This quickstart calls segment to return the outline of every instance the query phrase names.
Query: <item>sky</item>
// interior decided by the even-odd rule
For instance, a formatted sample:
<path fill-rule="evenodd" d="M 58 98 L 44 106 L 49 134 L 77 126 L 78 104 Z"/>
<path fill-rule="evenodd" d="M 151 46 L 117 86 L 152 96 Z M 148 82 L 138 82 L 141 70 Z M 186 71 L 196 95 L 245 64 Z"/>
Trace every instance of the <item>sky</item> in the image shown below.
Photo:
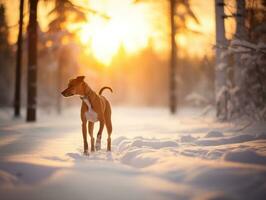
<path fill-rule="evenodd" d="M 134 4 L 132 0 L 72 0 L 76 5 L 80 5 L 84 7 L 89 7 L 94 9 L 109 16 L 111 20 L 106 20 L 98 16 L 87 13 L 87 22 L 76 24 L 70 23 L 65 27 L 69 30 L 75 32 L 78 39 L 85 47 L 85 51 L 93 55 L 104 64 L 108 64 L 112 59 L 121 45 L 123 45 L 128 54 L 133 54 L 146 47 L 151 39 L 155 49 L 159 54 L 163 54 L 169 50 L 169 19 L 168 15 L 169 7 L 167 0 L 155 1 L 145 1 L 141 3 Z M 201 1 L 197 0 L 191 0 L 190 3 L 192 9 L 199 20 L 200 24 L 196 24 L 193 20 L 188 20 L 188 27 L 193 30 L 199 32 L 198 34 L 187 32 L 178 34 L 176 37 L 177 44 L 180 50 L 179 56 L 189 55 L 192 56 L 202 56 L 212 54 L 215 35 L 215 31 L 214 0 Z M 17 26 L 13 26 L 18 23 L 18 12 L 13 12 L 19 10 L 19 0 L 0 0 L 0 1 L 6 4 L 8 23 L 11 27 L 10 32 L 10 42 L 13 43 L 16 41 L 17 33 Z M 53 8 L 53 4 L 40 1 L 38 9 L 38 20 L 43 31 L 47 31 L 47 25 L 53 16 L 48 17 L 47 13 Z M 25 12 L 26 14 L 25 21 L 27 24 L 27 7 Z M 232 29 L 232 23 L 226 26 Z"/>

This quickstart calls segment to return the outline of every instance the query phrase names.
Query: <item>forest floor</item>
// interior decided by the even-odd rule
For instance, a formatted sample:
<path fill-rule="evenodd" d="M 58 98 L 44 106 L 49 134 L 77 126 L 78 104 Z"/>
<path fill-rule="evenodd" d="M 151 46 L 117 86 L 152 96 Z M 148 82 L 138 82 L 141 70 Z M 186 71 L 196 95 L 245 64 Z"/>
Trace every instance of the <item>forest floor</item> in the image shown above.
<path fill-rule="evenodd" d="M 2 200 L 15 199 L 47 199 L 84 200 L 91 199 L 96 200 L 111 199 L 122 200 L 145 199 L 162 200 L 191 199 L 195 200 L 204 199 L 265 199 L 266 193 L 266 124 L 255 122 L 251 124 L 246 122 L 220 123 L 214 119 L 213 114 L 201 115 L 202 110 L 196 109 L 183 109 L 176 115 L 170 116 L 167 109 L 161 108 L 145 108 L 113 107 L 113 119 L 112 152 L 106 152 L 106 132 L 103 133 L 102 150 L 86 156 L 82 152 L 83 147 L 79 113 L 79 108 L 72 108 L 64 111 L 62 115 L 39 113 L 38 123 L 25 123 L 23 119 L 12 119 L 11 109 L 0 109 L 0 195 Z M 96 126 L 94 136 L 98 132 Z"/>

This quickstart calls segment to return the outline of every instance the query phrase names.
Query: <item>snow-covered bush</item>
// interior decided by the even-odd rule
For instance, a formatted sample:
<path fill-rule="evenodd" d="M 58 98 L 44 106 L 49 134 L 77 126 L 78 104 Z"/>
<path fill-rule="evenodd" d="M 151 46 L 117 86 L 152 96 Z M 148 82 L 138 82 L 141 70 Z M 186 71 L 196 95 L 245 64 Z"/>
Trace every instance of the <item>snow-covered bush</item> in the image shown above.
<path fill-rule="evenodd" d="M 231 42 L 227 51 L 233 55 L 234 55 L 235 61 L 234 65 L 239 65 L 239 71 L 236 70 L 232 73 L 241 73 L 239 74 L 234 74 L 233 85 L 227 85 L 226 90 L 228 91 L 229 95 L 227 106 L 227 119 L 237 118 L 241 117 L 246 116 L 252 119 L 259 120 L 266 120 L 266 46 L 265 42 L 260 42 L 256 44 L 243 40 L 234 39 Z"/>

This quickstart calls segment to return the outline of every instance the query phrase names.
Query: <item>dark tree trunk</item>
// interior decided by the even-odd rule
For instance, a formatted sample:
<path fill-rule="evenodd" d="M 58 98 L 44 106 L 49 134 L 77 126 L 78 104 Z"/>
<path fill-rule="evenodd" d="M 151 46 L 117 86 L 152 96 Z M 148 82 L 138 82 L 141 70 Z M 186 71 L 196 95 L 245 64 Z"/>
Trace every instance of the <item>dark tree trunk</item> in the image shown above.
<path fill-rule="evenodd" d="M 38 0 L 30 0 L 29 3 L 30 8 L 30 12 L 28 30 L 28 82 L 27 89 L 28 87 L 27 104 L 27 121 L 30 122 L 36 121 L 36 108 L 37 104 L 36 100 L 37 96 L 37 8 Z"/>
<path fill-rule="evenodd" d="M 16 65 L 16 75 L 15 86 L 14 105 L 14 115 L 15 117 L 19 117 L 20 116 L 21 96 L 20 98 L 21 92 L 20 93 L 21 87 L 21 73 L 22 55 L 22 39 L 23 21 L 23 16 L 24 4 L 24 0 L 20 0 L 20 8 L 19 13 L 20 11 L 19 18 L 19 29 L 17 42 L 17 46 Z"/>
<path fill-rule="evenodd" d="M 175 14 L 175 8 L 176 4 L 175 0 L 170 0 L 170 15 L 171 33 L 171 52 L 170 65 L 169 76 L 170 80 L 169 85 L 169 94 L 170 92 L 169 99 L 170 111 L 172 114 L 176 113 L 177 107 L 177 92 L 176 71 L 177 52 L 175 38 L 176 33 L 175 20 L 174 18 Z"/>

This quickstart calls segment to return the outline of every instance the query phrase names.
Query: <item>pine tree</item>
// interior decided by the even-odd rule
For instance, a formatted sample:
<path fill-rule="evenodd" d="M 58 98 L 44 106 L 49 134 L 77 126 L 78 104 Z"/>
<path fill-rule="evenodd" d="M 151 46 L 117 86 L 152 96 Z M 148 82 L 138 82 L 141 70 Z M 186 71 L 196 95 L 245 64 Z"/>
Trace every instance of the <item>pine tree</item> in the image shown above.
<path fill-rule="evenodd" d="M 239 119 L 242 117 L 247 117 L 252 120 L 266 120 L 266 86 L 265 88 L 266 83 L 265 78 L 266 74 L 265 43 L 265 24 L 266 15 L 265 13 L 266 9 L 265 2 L 261 1 L 247 0 L 249 1 L 240 0 L 237 1 L 236 24 L 236 31 L 235 36 L 231 42 L 229 51 L 234 57 L 234 80 L 235 86 L 232 91 L 231 100 L 230 104 L 232 105 L 230 110 L 231 114 L 229 117 L 233 119 Z"/>

